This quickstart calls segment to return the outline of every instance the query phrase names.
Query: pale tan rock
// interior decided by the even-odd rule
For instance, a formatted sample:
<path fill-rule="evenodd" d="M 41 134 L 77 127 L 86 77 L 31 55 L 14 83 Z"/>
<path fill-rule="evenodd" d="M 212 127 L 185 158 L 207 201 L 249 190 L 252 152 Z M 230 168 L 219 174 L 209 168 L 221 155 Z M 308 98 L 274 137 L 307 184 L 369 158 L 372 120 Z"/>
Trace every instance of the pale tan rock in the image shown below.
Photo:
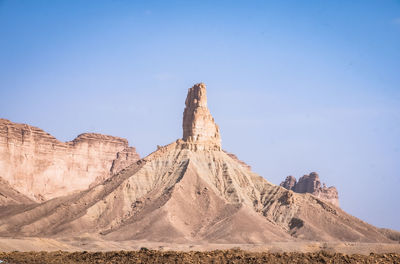
<path fill-rule="evenodd" d="M 201 149 L 212 149 L 221 150 L 221 140 L 218 126 L 214 121 L 214 119 L 211 115 L 207 105 L 206 85 L 203 82 L 195 85 L 189 89 L 185 103 L 186 106 L 184 111 L 183 122 L 183 140 L 186 144 L 184 145 L 194 150 Z"/>
<path fill-rule="evenodd" d="M 173 243 L 222 244 L 259 244 L 274 241 L 341 241 L 389 243 L 394 241 L 380 230 L 346 213 L 339 208 L 309 193 L 297 193 L 275 185 L 253 172 L 236 158 L 220 149 L 218 129 L 204 104 L 205 87 L 200 84 L 189 90 L 184 118 L 184 138 L 165 146 L 161 147 L 146 157 L 129 166 L 100 184 L 76 194 L 57 198 L 33 207 L 6 215 L 0 216 L 0 236 L 51 236 L 56 237 L 81 236 L 86 233 L 99 236 L 99 241 L 129 241 Z M 319 186 L 313 182 L 312 188 Z M 309 190 L 307 183 L 304 190 Z"/>
<path fill-rule="evenodd" d="M 260 176 L 252 172 L 230 157 L 225 152 L 216 150 L 198 150 L 182 149 L 176 142 L 159 149 L 139 162 L 130 166 L 101 184 L 75 195 L 53 199 L 34 208 L 30 208 L 16 214 L 0 217 L 0 236 L 47 236 L 60 237 L 85 234 L 100 234 L 100 240 L 121 241 L 150 241 L 168 243 L 268 243 L 272 241 L 300 241 L 304 240 L 325 241 L 354 241 L 391 243 L 389 239 L 377 228 L 347 214 L 340 209 L 308 193 L 300 194 L 272 184 Z"/>
<path fill-rule="evenodd" d="M 86 189 L 91 185 L 99 183 L 124 167 L 140 158 L 134 148 L 129 147 L 126 139 L 91 133 L 82 134 L 70 142 L 61 142 L 49 134 L 38 128 L 24 124 L 17 124 L 5 119 L 0 119 L 0 177 L 9 182 L 10 186 L 35 201 L 44 201 L 59 196 Z"/>
<path fill-rule="evenodd" d="M 0 207 L 2 206 L 20 204 L 34 204 L 35 202 L 16 190 L 11 186 L 9 184 L 7 181 L 0 177 Z"/>
<path fill-rule="evenodd" d="M 126 147 L 121 151 L 117 152 L 116 157 L 112 162 L 111 170 L 111 174 L 115 174 L 127 167 L 141 158 L 134 147 Z"/>
<path fill-rule="evenodd" d="M 231 153 L 228 152 L 224 150 L 225 153 L 230 157 L 236 161 L 244 167 L 248 169 L 249 170 L 251 170 L 251 166 L 246 163 L 238 158 L 235 154 Z"/>

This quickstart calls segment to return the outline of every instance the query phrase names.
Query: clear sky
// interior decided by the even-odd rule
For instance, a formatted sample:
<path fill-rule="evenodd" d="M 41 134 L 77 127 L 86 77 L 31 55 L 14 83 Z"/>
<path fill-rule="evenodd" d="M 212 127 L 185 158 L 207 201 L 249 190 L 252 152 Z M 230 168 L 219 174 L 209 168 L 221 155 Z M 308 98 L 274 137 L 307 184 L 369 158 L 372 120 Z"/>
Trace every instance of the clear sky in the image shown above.
<path fill-rule="evenodd" d="M 220 127 L 224 148 L 252 166 L 253 170 L 277 185 L 288 175 L 298 177 L 313 171 L 318 172 L 323 182 L 338 187 L 342 209 L 374 225 L 400 230 L 400 1 L 379 0 L 327 1 L 97 1 L 36 1 L 0 0 L 0 117 L 40 127 L 62 141 L 69 141 L 82 132 L 98 132 L 127 138 L 142 156 L 182 136 L 181 121 L 187 89 L 199 81 L 208 85 L 209 108 Z"/>

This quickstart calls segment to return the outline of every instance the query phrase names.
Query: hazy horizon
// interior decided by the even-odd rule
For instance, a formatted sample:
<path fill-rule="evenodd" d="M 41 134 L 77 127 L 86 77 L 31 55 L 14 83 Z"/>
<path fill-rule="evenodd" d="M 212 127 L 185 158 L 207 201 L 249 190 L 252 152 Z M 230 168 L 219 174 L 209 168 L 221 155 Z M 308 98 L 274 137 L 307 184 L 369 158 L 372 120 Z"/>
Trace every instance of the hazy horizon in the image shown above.
<path fill-rule="evenodd" d="M 173 1 L 168 3 L 160 1 L 133 2 L 120 0 L 110 1 L 3 1 L 0 5 L 0 117 L 39 127 L 62 141 L 68 141 L 85 132 L 94 132 L 127 138 L 142 157 L 155 150 L 157 145 L 164 145 L 182 137 L 182 117 L 187 89 L 201 81 L 207 85 L 209 109 L 221 131 L 223 149 L 234 153 L 270 182 L 278 184 L 290 174 L 298 178 L 313 171 L 318 172 L 323 183 L 338 188 L 340 205 L 347 212 L 373 225 L 400 230 L 400 196 L 398 189 L 400 180 L 400 1 L 395 1 L 275 2 L 269 1 L 203 2 Z"/>

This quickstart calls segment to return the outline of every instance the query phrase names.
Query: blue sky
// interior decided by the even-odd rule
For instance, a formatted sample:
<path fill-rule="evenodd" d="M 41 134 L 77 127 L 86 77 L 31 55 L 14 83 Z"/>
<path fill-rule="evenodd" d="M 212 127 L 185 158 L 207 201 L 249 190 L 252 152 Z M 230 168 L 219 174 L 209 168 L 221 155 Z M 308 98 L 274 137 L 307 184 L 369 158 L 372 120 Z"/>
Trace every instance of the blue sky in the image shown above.
<path fill-rule="evenodd" d="M 343 1 L 36 1 L 0 0 L 0 117 L 37 126 L 65 142 L 84 132 L 95 132 L 124 137 L 144 156 L 160 145 L 167 144 L 182 136 L 181 121 L 187 89 L 195 83 L 203 81 L 208 85 L 209 107 L 221 130 L 224 149 L 236 154 L 272 183 L 278 184 L 288 175 L 298 177 L 316 170 L 323 181 L 338 188 L 342 209 L 374 225 L 400 230 L 400 1 L 377 0 Z"/>

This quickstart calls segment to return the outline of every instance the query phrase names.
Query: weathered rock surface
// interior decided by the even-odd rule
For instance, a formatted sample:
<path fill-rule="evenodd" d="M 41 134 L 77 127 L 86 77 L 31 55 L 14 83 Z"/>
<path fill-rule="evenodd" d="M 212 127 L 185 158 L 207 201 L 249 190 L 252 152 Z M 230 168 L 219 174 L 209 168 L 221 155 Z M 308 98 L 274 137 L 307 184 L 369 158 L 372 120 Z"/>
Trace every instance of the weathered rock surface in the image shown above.
<path fill-rule="evenodd" d="M 231 153 L 228 152 L 224 150 L 225 153 L 230 157 L 240 164 L 244 167 L 248 169 L 249 170 L 251 170 L 251 166 L 246 163 L 238 158 L 235 154 Z"/>
<path fill-rule="evenodd" d="M 321 183 L 319 176 L 316 172 L 313 172 L 308 175 L 305 175 L 300 178 L 298 182 L 297 182 L 295 177 L 289 176 L 279 185 L 289 190 L 291 190 L 297 193 L 309 193 L 314 195 L 322 199 L 331 203 L 336 206 L 339 206 L 338 192 L 336 188 L 332 186 L 327 188 L 326 185 Z"/>
<path fill-rule="evenodd" d="M 0 236 L 52 236 L 57 237 L 77 235 L 85 233 L 98 234 L 103 239 L 114 241 L 133 240 L 157 241 L 167 243 L 267 243 L 273 241 L 286 241 L 295 240 L 385 242 L 391 241 L 378 229 L 358 219 L 347 214 L 340 209 L 310 194 L 299 194 L 272 184 L 246 168 L 222 151 L 212 150 L 196 150 L 182 149 L 177 142 L 160 149 L 101 184 L 75 195 L 53 199 L 34 208 L 25 210 L 16 214 L 0 217 Z"/>
<path fill-rule="evenodd" d="M 194 150 L 201 149 L 212 149 L 221 150 L 221 140 L 218 126 L 214 121 L 214 119 L 211 115 L 207 106 L 206 85 L 200 82 L 189 89 L 185 103 L 186 106 L 184 111 L 183 120 L 183 139 L 186 143 L 185 145 Z"/>
<path fill-rule="evenodd" d="M 31 204 L 36 203 L 31 199 L 30 199 L 10 186 L 8 182 L 2 178 L 0 176 L 0 207 L 3 206 L 9 205 L 24 204 Z"/>
<path fill-rule="evenodd" d="M 293 190 L 293 189 L 297 182 L 296 178 L 292 176 L 287 176 L 287 178 L 279 185 L 289 190 Z"/>
<path fill-rule="evenodd" d="M 382 234 L 383 233 L 386 236 L 395 241 L 398 241 L 400 245 L 400 232 L 395 230 L 385 228 L 381 228 L 380 230 Z"/>
<path fill-rule="evenodd" d="M 75 191 L 87 189 L 91 185 L 98 183 L 109 177 L 113 173 L 138 160 L 139 156 L 133 147 L 129 147 L 126 139 L 98 134 L 90 133 L 82 134 L 70 142 L 61 142 L 49 134 L 38 128 L 24 124 L 17 124 L 5 119 L 0 119 L 0 176 L 7 181 L 16 190 L 35 201 L 44 201 L 59 196 L 69 194 Z"/>
<path fill-rule="evenodd" d="M 346 241 L 390 243 L 394 242 L 379 229 L 348 214 L 339 208 L 309 193 L 296 193 L 271 183 L 251 171 L 240 162 L 220 149 L 218 129 L 208 115 L 189 118 L 197 115 L 190 102 L 185 105 L 191 111 L 185 112 L 184 128 L 188 131 L 184 133 L 184 139 L 159 148 L 151 154 L 126 168 L 100 184 L 79 193 L 54 199 L 33 207 L 6 215 L 0 215 L 0 236 L 41 236 L 60 237 L 77 236 L 87 233 L 97 235 L 100 240 L 121 241 L 131 240 L 170 243 L 216 243 L 223 244 L 266 243 L 273 241 L 297 241 L 302 240 L 325 241 Z M 201 96 L 192 96 L 193 90 L 189 90 L 188 98 L 198 98 L 202 102 Z M 200 103 L 201 112 L 210 113 L 204 104 Z M 204 96 L 202 86 L 197 86 Z M 199 125 L 195 120 L 203 120 Z M 210 130 L 204 135 L 199 133 Z"/>

